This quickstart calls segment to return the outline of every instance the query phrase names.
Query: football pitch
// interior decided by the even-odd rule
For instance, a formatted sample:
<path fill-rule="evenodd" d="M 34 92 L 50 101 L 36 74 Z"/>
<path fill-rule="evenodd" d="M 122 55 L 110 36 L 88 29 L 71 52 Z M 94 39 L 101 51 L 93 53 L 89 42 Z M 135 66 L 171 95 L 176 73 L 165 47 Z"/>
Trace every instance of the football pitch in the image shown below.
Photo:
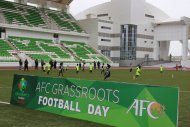
<path fill-rule="evenodd" d="M 41 70 L 37 71 L 32 70 L 27 72 L 16 70 L 0 70 L 0 127 L 21 127 L 19 126 L 26 127 L 107 127 L 107 125 L 103 125 L 90 122 L 70 118 L 56 115 L 44 112 L 37 111 L 29 109 L 19 107 L 12 105 L 1 103 L 2 102 L 9 102 L 11 94 L 13 77 L 14 74 L 25 74 L 29 75 L 48 76 L 43 72 Z M 111 81 L 133 83 L 165 86 L 178 87 L 180 88 L 179 109 L 179 127 L 190 127 L 190 71 L 166 71 L 162 74 L 160 74 L 159 70 L 142 70 L 142 74 L 139 78 L 134 80 L 134 76 L 135 72 L 130 73 L 128 69 L 113 69 L 111 72 L 111 77 L 107 81 Z M 67 70 L 69 71 L 64 73 L 64 78 L 75 78 L 79 79 L 98 80 L 103 80 L 103 75 L 101 75 L 99 70 L 95 70 L 91 75 L 88 70 L 82 71 L 77 74 L 76 75 L 75 70 Z M 57 77 L 58 73 L 59 72 L 56 70 L 51 71 L 49 76 L 53 77 Z"/>

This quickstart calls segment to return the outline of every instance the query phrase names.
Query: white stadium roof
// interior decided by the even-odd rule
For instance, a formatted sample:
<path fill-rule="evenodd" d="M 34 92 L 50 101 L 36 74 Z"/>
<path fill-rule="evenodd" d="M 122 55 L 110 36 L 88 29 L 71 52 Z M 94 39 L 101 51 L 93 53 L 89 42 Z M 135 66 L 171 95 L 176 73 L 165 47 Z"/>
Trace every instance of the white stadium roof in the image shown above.
<path fill-rule="evenodd" d="M 159 21 L 155 21 L 154 24 L 158 25 L 163 24 L 167 24 L 176 23 L 185 24 L 183 25 L 187 24 L 190 25 L 190 18 L 186 17 L 182 17 L 180 18 L 176 19 L 178 18 L 169 18 L 165 20 Z"/>

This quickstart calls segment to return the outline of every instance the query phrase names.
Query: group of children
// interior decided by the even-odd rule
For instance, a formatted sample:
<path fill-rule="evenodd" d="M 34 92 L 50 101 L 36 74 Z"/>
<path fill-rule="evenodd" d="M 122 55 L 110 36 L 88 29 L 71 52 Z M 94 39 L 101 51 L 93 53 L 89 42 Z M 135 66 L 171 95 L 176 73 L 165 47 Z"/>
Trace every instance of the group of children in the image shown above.
<path fill-rule="evenodd" d="M 141 75 L 141 65 L 137 65 L 135 76 L 135 80 L 136 79 Z M 160 69 L 160 73 L 162 74 L 164 70 L 164 68 L 161 64 Z M 130 72 L 132 72 L 132 65 L 130 68 Z"/>
<path fill-rule="evenodd" d="M 104 74 L 104 80 L 108 79 L 111 75 L 110 69 L 111 67 L 108 63 L 106 67 L 105 68 L 104 63 L 102 63 L 101 70 L 101 74 Z M 68 67 L 69 66 L 65 66 L 64 68 L 63 63 L 62 61 L 59 66 L 59 68 L 58 77 L 62 76 L 63 78 L 63 72 L 66 71 L 67 71 Z M 49 63 L 47 63 L 43 65 L 43 71 L 46 72 L 47 72 L 48 76 L 50 72 L 52 68 L 51 69 L 51 64 Z M 81 70 L 84 72 L 85 68 L 83 63 L 83 65 L 82 69 L 81 66 L 80 67 L 78 63 L 76 66 L 76 73 L 77 75 L 80 71 Z M 93 63 L 90 63 L 89 68 L 89 73 L 92 73 L 94 69 L 97 69 L 91 64 Z M 98 69 L 100 69 L 99 67 Z"/>
<path fill-rule="evenodd" d="M 105 80 L 110 77 L 111 74 L 110 69 L 111 67 L 108 63 L 106 68 L 105 69 L 104 64 L 105 63 L 102 63 L 101 72 L 101 74 L 104 74 L 104 80 Z M 91 64 L 90 62 L 89 68 L 89 72 L 92 73 L 94 68 L 95 70 L 96 69 L 95 65 L 93 68 L 92 62 Z M 76 66 L 76 74 L 78 74 L 81 69 L 78 63 Z M 82 70 L 84 71 L 84 65 Z M 100 69 L 100 67 L 97 68 Z"/>
<path fill-rule="evenodd" d="M 104 74 L 104 80 L 105 80 L 111 76 L 111 74 L 110 70 L 111 66 L 108 63 L 106 68 L 104 65 L 104 63 L 102 63 L 101 70 L 101 74 Z M 44 64 L 46 63 L 43 64 L 42 69 L 45 72 L 47 72 L 48 76 L 52 68 L 52 66 L 51 62 L 47 62 L 49 63 Z M 69 66 L 65 66 L 64 68 L 63 63 L 64 62 L 61 62 L 59 68 L 59 70 L 58 77 L 62 76 L 63 78 L 63 72 L 66 71 L 67 71 L 68 67 Z M 135 79 L 137 79 L 141 74 L 141 65 L 138 65 L 136 68 Z M 78 74 L 81 69 L 84 73 L 85 65 L 85 64 L 84 62 L 82 67 L 78 65 L 80 65 L 81 64 L 77 64 L 76 67 L 76 74 Z M 93 67 L 92 63 L 90 63 L 89 68 L 89 72 L 92 73 L 94 68 L 95 69 L 96 69 L 95 65 L 95 63 Z M 25 63 L 25 67 L 24 67 L 27 71 L 28 66 L 28 62 L 27 60 L 23 63 Z M 160 69 L 160 73 L 163 73 L 164 69 L 164 68 L 161 64 Z M 22 61 L 20 59 L 19 63 L 20 67 L 19 69 L 21 69 L 22 65 Z M 130 66 L 130 72 L 132 72 L 133 68 L 131 63 Z M 176 70 L 178 70 L 177 66 L 178 67 L 177 65 L 176 65 Z M 55 69 L 57 68 L 55 67 L 54 67 Z M 100 67 L 97 68 L 100 69 Z M 36 65 L 35 68 L 36 70 Z"/>

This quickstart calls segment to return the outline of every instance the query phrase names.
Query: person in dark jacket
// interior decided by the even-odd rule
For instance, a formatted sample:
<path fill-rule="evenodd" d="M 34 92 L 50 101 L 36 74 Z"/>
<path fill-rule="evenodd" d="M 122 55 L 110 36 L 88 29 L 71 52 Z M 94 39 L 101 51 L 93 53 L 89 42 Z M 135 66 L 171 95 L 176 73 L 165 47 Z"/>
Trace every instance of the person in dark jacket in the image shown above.
<path fill-rule="evenodd" d="M 35 70 L 38 70 L 38 59 L 36 59 L 35 62 Z"/>
<path fill-rule="evenodd" d="M 54 69 L 58 68 L 57 67 L 57 61 L 55 59 L 54 64 Z"/>
<path fill-rule="evenodd" d="M 105 72 L 104 63 L 102 63 L 101 74 L 103 74 Z"/>
<path fill-rule="evenodd" d="M 24 71 L 26 71 L 27 70 L 28 72 L 28 61 L 27 58 L 24 62 Z"/>
<path fill-rule="evenodd" d="M 19 70 L 22 70 L 22 67 L 23 63 L 21 59 L 19 61 Z"/>
<path fill-rule="evenodd" d="M 59 73 L 58 77 L 60 77 L 60 74 L 63 78 L 64 67 L 63 66 L 63 62 L 61 62 L 59 68 Z"/>
<path fill-rule="evenodd" d="M 97 65 L 98 69 L 100 69 L 100 62 L 98 60 Z"/>
<path fill-rule="evenodd" d="M 85 69 L 85 62 L 83 62 L 82 69 L 83 73 Z"/>
<path fill-rule="evenodd" d="M 130 72 L 134 71 L 133 70 L 132 63 L 130 63 Z"/>
<path fill-rule="evenodd" d="M 105 80 L 111 76 L 111 70 L 110 72 L 111 65 L 107 64 L 106 71 L 104 75 L 104 80 Z"/>
<path fill-rule="evenodd" d="M 81 62 L 80 61 L 79 66 L 80 71 L 82 67 Z"/>
<path fill-rule="evenodd" d="M 44 67 L 43 67 L 45 63 L 43 62 L 45 61 L 41 60 L 41 68 L 44 72 Z"/>
<path fill-rule="evenodd" d="M 96 62 L 94 60 L 94 69 L 96 69 Z"/>
<path fill-rule="evenodd" d="M 50 65 L 50 69 L 51 71 L 54 65 L 53 61 L 51 59 L 49 63 Z"/>

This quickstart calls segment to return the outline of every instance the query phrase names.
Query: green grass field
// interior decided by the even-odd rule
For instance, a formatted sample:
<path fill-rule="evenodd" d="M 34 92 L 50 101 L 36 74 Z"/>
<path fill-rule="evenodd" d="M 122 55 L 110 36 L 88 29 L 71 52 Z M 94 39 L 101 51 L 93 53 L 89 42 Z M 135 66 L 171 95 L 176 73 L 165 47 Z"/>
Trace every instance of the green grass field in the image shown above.
<path fill-rule="evenodd" d="M 178 71 L 180 72 L 172 71 L 165 71 L 161 75 L 158 70 L 143 70 L 140 78 L 136 80 L 133 79 L 134 72 L 129 74 L 129 70 L 118 70 L 116 69 L 111 71 L 111 77 L 108 81 L 126 82 L 131 83 L 135 83 L 155 85 L 178 87 L 180 88 L 179 113 L 179 127 L 190 127 L 190 71 Z M 22 108 L 12 105 L 0 104 L 0 127 L 57 127 L 106 127 L 106 125 L 102 125 L 90 122 L 78 120 L 70 118 L 64 117 L 43 112 L 36 111 L 29 109 Z M 48 76 L 41 71 L 31 71 L 27 72 L 19 71 L 10 71 L 0 70 L 0 101 L 8 102 L 10 101 L 12 81 L 13 79 L 13 74 L 26 74 L 31 75 Z M 94 71 L 91 75 L 88 71 L 81 72 L 77 75 L 74 70 L 70 70 L 64 74 L 65 78 L 72 78 L 94 80 L 103 80 L 103 77 L 98 70 Z M 52 71 L 49 76 L 57 76 L 58 71 Z M 174 76 L 172 79 L 172 75 Z"/>

